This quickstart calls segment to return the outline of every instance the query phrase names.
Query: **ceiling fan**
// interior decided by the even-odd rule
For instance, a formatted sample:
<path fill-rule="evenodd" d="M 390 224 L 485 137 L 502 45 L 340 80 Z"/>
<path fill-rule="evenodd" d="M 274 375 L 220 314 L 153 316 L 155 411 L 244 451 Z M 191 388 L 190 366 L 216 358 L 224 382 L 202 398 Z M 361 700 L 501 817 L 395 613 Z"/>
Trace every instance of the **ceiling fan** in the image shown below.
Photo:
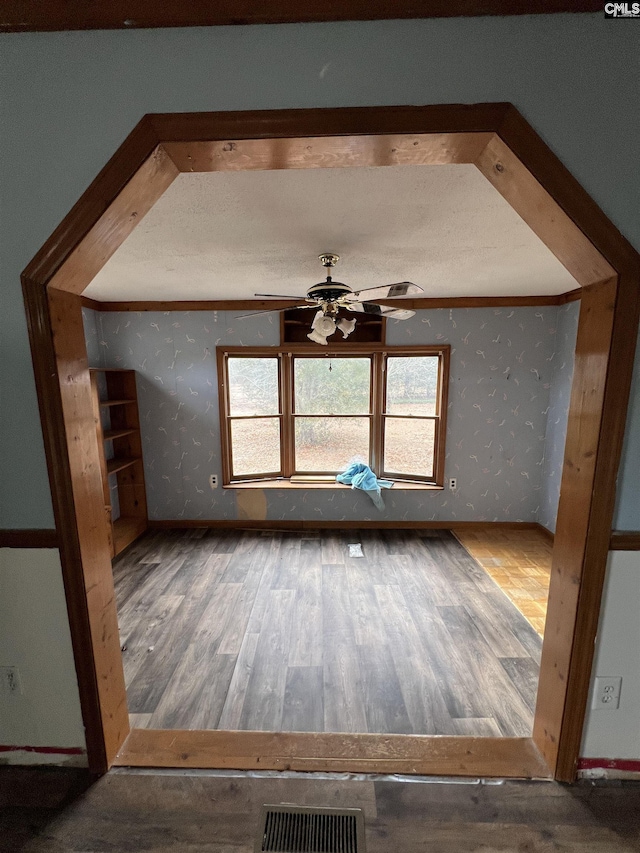
<path fill-rule="evenodd" d="M 327 271 L 326 280 L 310 287 L 304 297 L 295 297 L 273 294 L 253 294 L 257 297 L 285 299 L 305 299 L 305 304 L 283 309 L 270 309 L 276 311 L 307 309 L 315 305 L 318 309 L 307 337 L 316 343 L 327 345 L 327 339 L 339 329 L 345 338 L 354 331 L 356 320 L 338 316 L 341 310 L 358 313 L 370 314 L 404 320 L 416 314 L 412 310 L 397 308 L 382 304 L 377 301 L 424 292 L 423 288 L 411 282 L 402 282 L 370 288 L 354 292 L 346 284 L 332 280 L 331 271 L 340 259 L 337 254 L 327 252 L 319 255 L 319 260 Z M 242 315 L 238 319 L 272 312 L 271 311 Z"/>

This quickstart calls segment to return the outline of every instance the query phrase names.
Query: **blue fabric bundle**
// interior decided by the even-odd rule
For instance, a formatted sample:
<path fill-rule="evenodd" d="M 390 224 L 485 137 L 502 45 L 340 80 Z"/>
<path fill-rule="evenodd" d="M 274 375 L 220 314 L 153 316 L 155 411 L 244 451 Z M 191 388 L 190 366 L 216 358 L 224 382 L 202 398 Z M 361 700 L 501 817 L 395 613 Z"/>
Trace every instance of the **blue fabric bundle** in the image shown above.
<path fill-rule="evenodd" d="M 337 481 L 344 484 L 349 485 L 354 489 L 359 489 L 367 493 L 380 512 L 384 509 L 384 503 L 381 494 L 381 488 L 390 488 L 394 485 L 392 481 L 384 480 L 379 480 L 369 466 L 362 462 L 354 462 L 349 464 L 346 470 L 335 477 Z"/>

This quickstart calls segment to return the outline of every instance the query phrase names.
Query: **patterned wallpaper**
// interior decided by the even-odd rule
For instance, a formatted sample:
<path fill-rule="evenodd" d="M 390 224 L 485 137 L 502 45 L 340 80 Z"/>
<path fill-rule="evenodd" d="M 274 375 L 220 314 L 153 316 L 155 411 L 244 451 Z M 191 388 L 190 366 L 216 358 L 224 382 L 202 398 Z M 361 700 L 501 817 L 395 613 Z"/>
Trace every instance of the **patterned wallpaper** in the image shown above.
<path fill-rule="evenodd" d="M 545 455 L 542 470 L 542 480 L 541 499 L 538 521 L 554 533 L 560 492 L 566 432 L 574 363 L 575 348 L 580 308 L 579 300 L 558 308 L 557 315 L 556 347 L 552 362 L 553 368 L 549 398 L 549 404 L 545 442 Z"/>
<path fill-rule="evenodd" d="M 219 344 L 277 345 L 279 341 L 279 315 L 237 320 L 235 312 L 100 313 L 84 310 L 89 361 L 92 366 L 127 367 L 137 370 L 149 513 L 152 519 L 236 519 L 250 502 L 259 516 L 275 520 L 323 519 L 340 520 L 451 520 L 534 521 L 551 509 L 555 485 L 543 488 L 543 476 L 559 477 L 559 465 L 548 466 L 545 439 L 551 402 L 558 417 L 567 394 L 551 395 L 552 384 L 570 385 L 571 365 L 568 359 L 558 359 L 558 321 L 572 312 L 549 305 L 544 307 L 422 310 L 409 320 L 387 322 L 388 344 L 451 343 L 452 351 L 447 435 L 446 478 L 457 477 L 458 490 L 416 492 L 394 489 L 384 492 L 385 511 L 378 511 L 365 494 L 351 490 L 302 490 L 264 489 L 255 494 L 220 488 L 211 491 L 207 480 L 212 472 L 221 476 L 215 348 Z M 562 441 L 560 419 L 549 437 L 556 449 Z"/>

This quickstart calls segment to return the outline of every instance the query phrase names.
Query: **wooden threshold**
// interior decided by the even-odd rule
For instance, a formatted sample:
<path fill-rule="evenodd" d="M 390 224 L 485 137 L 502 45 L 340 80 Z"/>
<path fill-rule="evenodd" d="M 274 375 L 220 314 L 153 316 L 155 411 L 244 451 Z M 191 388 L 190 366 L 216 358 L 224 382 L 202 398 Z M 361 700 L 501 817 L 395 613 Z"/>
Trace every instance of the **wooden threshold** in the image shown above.
<path fill-rule="evenodd" d="M 115 766 L 255 770 L 277 770 L 416 774 L 416 775 L 518 778 L 551 778 L 550 772 L 531 738 L 485 738 L 375 734 L 316 733 L 280 733 L 249 731 L 183 730 L 158 730 L 133 728 L 113 762 Z"/>

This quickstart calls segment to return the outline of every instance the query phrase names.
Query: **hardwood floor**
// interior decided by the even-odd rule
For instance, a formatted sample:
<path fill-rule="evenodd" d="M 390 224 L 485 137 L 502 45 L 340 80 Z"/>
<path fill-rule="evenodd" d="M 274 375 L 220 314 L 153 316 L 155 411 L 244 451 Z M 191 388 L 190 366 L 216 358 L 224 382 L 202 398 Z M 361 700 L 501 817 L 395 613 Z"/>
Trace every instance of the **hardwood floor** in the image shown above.
<path fill-rule="evenodd" d="M 501 588 L 539 634 L 543 636 L 546 617 L 553 546 L 553 540 L 540 529 L 494 529 L 487 527 L 479 529 L 454 529 L 455 536 Z"/>
<path fill-rule="evenodd" d="M 409 853 L 582 853 L 632 853 L 640 851 L 640 811 L 637 807 L 640 785 L 628 783 L 562 785 L 550 782 L 446 782 L 365 777 L 355 780 L 320 778 L 311 774 L 277 774 L 277 778 L 253 774 L 229 774 L 113 771 L 89 787 L 89 780 L 67 769 L 0 768 L 0 851 L 32 853 L 95 853 L 99 851 L 135 853 L 252 853 L 258 829 L 261 804 L 282 802 L 319 807 L 361 808 L 364 812 L 366 845 L 369 853 Z"/>
<path fill-rule="evenodd" d="M 495 736 L 526 736 L 531 734 L 541 642 L 537 634 L 483 569 L 448 531 L 305 531 L 291 532 L 191 530 L 150 532 L 113 563 L 129 709 L 133 726 L 154 728 L 358 732 Z M 363 557 L 350 557 L 348 544 L 361 543 Z"/>

